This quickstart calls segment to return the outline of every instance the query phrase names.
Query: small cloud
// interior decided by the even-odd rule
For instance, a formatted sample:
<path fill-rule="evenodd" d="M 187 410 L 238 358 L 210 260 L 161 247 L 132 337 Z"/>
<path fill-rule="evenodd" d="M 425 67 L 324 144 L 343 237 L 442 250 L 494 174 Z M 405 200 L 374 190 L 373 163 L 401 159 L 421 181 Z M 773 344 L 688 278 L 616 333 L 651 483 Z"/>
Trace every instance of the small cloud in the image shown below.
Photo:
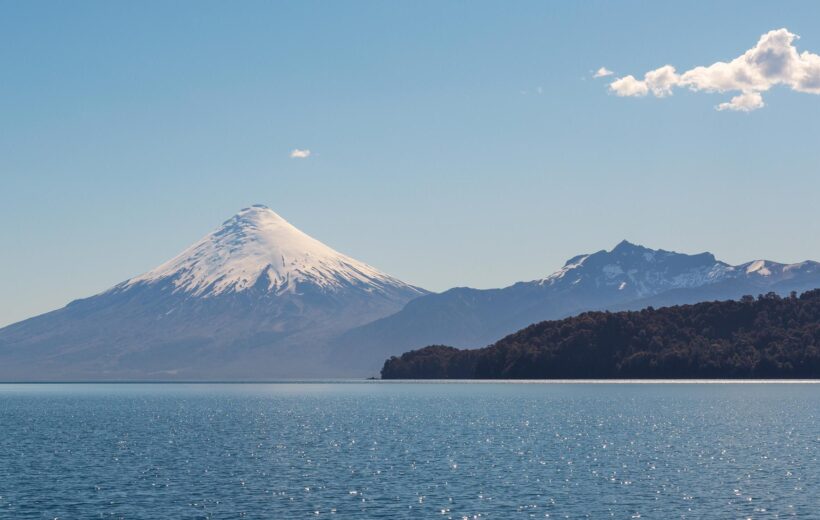
<path fill-rule="evenodd" d="M 594 73 L 593 78 L 598 78 L 610 76 L 614 74 L 613 71 L 610 70 L 605 67 L 601 67 Z"/>
<path fill-rule="evenodd" d="M 650 91 L 645 81 L 637 80 L 633 75 L 629 75 L 615 80 L 610 84 L 610 90 L 614 92 L 617 95 L 623 97 L 628 96 L 633 97 L 640 96 L 644 96 Z"/>
<path fill-rule="evenodd" d="M 749 112 L 763 107 L 765 104 L 760 93 L 756 92 L 746 92 L 734 97 L 728 102 L 721 103 L 715 108 L 719 111 L 727 110 Z"/>
<path fill-rule="evenodd" d="M 659 98 L 670 96 L 675 88 L 687 88 L 691 91 L 715 93 L 736 92 L 740 93 L 728 101 L 715 106 L 718 111 L 728 110 L 749 112 L 766 106 L 761 95 L 776 85 L 785 85 L 793 91 L 820 95 L 820 55 L 806 51 L 799 53 L 794 44 L 799 37 L 782 27 L 762 35 L 755 46 L 740 56 L 727 62 L 719 61 L 707 66 L 699 66 L 678 74 L 673 66 L 667 65 L 646 73 L 642 80 L 630 75 L 618 78 L 610 83 L 609 90 L 621 97 L 641 97 L 650 93 Z"/>
<path fill-rule="evenodd" d="M 536 89 L 536 91 L 538 95 L 542 95 L 543 93 L 543 88 L 542 86 L 538 86 Z"/>
<path fill-rule="evenodd" d="M 308 149 L 300 149 L 296 148 L 298 149 L 293 149 L 290 153 L 290 158 L 299 159 L 306 159 L 311 155 L 311 151 Z"/>
<path fill-rule="evenodd" d="M 668 65 L 646 73 L 643 80 L 638 80 L 634 76 L 630 75 L 614 80 L 610 85 L 610 89 L 617 95 L 622 97 L 629 96 L 645 96 L 650 92 L 657 97 L 665 97 L 672 94 L 672 87 L 679 84 L 680 78 L 674 67 Z"/>

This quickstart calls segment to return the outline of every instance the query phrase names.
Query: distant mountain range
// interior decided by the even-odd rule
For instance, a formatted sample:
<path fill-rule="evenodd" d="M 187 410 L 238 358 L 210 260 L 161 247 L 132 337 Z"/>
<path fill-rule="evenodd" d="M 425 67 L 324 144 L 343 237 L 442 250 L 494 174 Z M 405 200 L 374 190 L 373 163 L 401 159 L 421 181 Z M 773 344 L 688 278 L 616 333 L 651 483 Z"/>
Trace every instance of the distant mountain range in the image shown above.
<path fill-rule="evenodd" d="M 381 355 L 382 360 L 410 349 L 433 344 L 442 344 L 465 348 L 482 347 L 533 323 L 567 317 L 589 310 L 635 310 L 650 306 L 664 306 L 705 301 L 735 299 L 747 294 L 755 295 L 772 291 L 782 295 L 820 287 L 820 264 L 810 261 L 789 265 L 759 259 L 735 266 L 719 261 L 710 253 L 691 255 L 647 248 L 623 241 L 610 251 L 600 251 L 571 258 L 563 267 L 548 277 L 499 289 L 480 290 L 468 288 L 454 288 L 439 294 L 432 294 L 412 300 L 399 312 L 371 323 L 352 329 L 337 340 L 335 351 L 352 360 L 371 360 Z"/>
<path fill-rule="evenodd" d="M 810 262 L 789 265 L 760 260 L 732 267 L 708 253 L 689 255 L 642 247 L 623 241 L 612 250 L 573 257 L 560 270 L 545 278 L 489 291 L 458 287 L 436 295 L 408 284 L 334 250 L 303 233 L 265 206 L 248 207 L 168 262 L 97 295 L 72 302 L 65 307 L 0 329 L 0 380 L 107 379 L 251 379 L 294 377 L 339 377 L 376 375 L 386 357 L 430 344 L 446 344 L 461 347 L 482 347 L 531 323 L 570 316 L 586 310 L 620 310 L 725 299 L 772 291 L 782 294 L 820 287 L 820 263 Z"/>

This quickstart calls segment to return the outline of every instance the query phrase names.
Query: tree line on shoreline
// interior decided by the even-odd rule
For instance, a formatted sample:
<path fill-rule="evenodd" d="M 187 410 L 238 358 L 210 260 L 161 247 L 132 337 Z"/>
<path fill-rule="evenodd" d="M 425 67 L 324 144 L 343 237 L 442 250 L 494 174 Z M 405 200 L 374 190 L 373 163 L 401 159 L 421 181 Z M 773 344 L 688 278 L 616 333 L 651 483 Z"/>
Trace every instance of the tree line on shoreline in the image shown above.
<path fill-rule="evenodd" d="M 461 349 L 440 345 L 430 346 L 387 359 L 381 372 L 382 379 L 532 379 L 729 378 L 820 378 L 820 289 L 783 297 L 770 293 L 758 297 L 746 296 L 736 301 L 721 301 L 621 312 L 587 312 L 570 318 L 533 324 L 482 349 Z"/>

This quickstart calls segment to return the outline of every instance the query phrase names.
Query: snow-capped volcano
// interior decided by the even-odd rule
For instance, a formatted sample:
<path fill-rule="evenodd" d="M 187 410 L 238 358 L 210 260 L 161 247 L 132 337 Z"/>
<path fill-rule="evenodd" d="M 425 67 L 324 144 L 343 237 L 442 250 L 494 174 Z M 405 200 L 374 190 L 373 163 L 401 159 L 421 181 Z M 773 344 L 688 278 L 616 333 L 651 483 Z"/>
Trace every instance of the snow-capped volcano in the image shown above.
<path fill-rule="evenodd" d="M 120 288 L 125 289 L 141 284 L 152 284 L 169 281 L 175 290 L 202 297 L 213 296 L 228 292 L 240 292 L 253 288 L 277 294 L 298 292 L 300 286 L 308 284 L 330 291 L 338 291 L 353 287 L 362 287 L 372 291 L 383 292 L 400 288 L 420 295 L 424 292 L 333 249 L 304 233 L 266 206 L 255 205 L 241 211 L 212 232 L 169 261 L 146 273 L 125 282 Z"/>
<path fill-rule="evenodd" d="M 258 205 L 244 209 L 172 259 L 142 275 L 129 279 L 98 295 L 69 303 L 67 307 L 0 329 L 0 379 L 201 378 L 253 378 L 343 375 L 325 359 L 327 341 L 344 331 L 394 313 L 411 300 L 429 293 L 338 252 L 299 230 L 269 208 Z"/>

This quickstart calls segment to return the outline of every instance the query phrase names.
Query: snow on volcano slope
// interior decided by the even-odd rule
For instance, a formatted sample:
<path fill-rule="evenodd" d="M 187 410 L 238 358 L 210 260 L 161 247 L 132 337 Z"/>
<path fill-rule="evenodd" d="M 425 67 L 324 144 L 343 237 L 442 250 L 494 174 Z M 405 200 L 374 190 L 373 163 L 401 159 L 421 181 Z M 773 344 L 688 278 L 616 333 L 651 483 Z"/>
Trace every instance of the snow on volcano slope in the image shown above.
<path fill-rule="evenodd" d="M 174 258 L 151 271 L 117 286 L 122 290 L 140 284 L 151 284 L 162 281 L 172 281 L 175 290 L 202 297 L 213 296 L 228 292 L 241 292 L 262 283 L 261 289 L 278 294 L 295 292 L 301 284 L 311 284 L 332 292 L 354 286 L 365 287 L 369 290 L 383 292 L 388 288 L 403 289 L 419 295 L 427 293 L 387 275 L 370 266 L 340 253 L 299 230 L 269 208 L 259 204 L 242 210 L 216 230 L 197 242 Z"/>

